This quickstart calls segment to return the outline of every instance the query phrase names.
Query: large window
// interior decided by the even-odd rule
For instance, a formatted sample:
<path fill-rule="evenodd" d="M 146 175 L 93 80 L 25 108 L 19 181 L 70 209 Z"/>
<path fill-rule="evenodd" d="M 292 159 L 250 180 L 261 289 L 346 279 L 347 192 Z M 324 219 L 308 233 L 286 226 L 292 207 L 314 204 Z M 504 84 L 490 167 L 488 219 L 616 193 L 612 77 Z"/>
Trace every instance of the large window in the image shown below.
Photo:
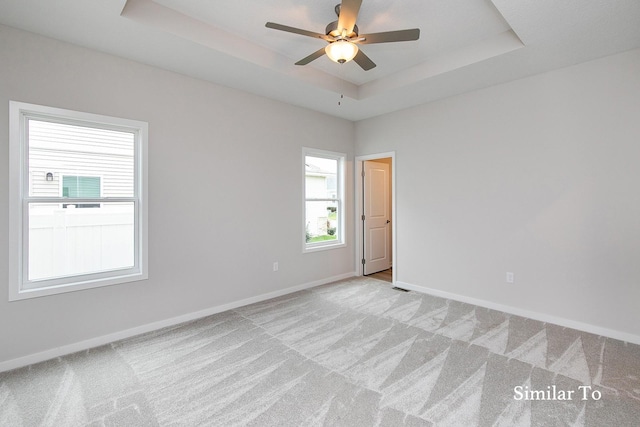
<path fill-rule="evenodd" d="M 345 245 L 344 230 L 344 176 L 345 154 L 304 148 L 303 152 L 304 174 L 304 238 L 303 251 L 312 251 L 333 248 Z"/>
<path fill-rule="evenodd" d="M 147 275 L 146 172 L 145 164 L 147 123 L 16 102 L 10 103 L 10 299 L 15 300 L 145 279 Z"/>

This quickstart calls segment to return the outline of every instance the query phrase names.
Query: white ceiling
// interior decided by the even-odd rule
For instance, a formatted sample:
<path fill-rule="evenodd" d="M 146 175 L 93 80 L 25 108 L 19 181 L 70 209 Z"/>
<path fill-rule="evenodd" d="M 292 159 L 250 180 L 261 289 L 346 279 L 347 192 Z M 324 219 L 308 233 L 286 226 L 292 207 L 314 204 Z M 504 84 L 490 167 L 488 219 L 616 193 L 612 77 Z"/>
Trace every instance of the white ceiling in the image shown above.
<path fill-rule="evenodd" d="M 244 1 L 179 0 L 0 0 L 0 23 L 286 102 L 352 120 L 363 119 L 464 92 L 640 47 L 640 0 L 363 0 L 357 23 L 361 34 L 413 28 L 421 28 L 419 41 L 365 45 L 360 47 L 378 66 L 365 72 L 352 62 L 342 65 L 334 63 L 324 56 L 301 68 L 293 63 L 326 45 L 322 40 L 265 28 L 267 20 L 323 34 L 326 24 L 336 20 L 334 6 L 339 0 L 304 1 L 300 0 Z"/>

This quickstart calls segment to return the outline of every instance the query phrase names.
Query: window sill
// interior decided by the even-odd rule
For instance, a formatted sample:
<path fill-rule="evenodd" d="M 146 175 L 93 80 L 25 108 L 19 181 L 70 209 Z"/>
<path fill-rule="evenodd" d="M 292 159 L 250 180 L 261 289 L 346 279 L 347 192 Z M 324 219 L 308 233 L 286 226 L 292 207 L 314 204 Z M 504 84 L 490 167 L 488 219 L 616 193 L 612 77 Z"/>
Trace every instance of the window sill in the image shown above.
<path fill-rule="evenodd" d="M 309 246 L 305 245 L 303 248 L 303 253 L 309 253 L 328 250 L 337 249 L 346 247 L 346 243 L 336 243 L 334 244 L 328 244 Z"/>
<path fill-rule="evenodd" d="M 30 289 L 24 289 L 17 292 L 10 292 L 9 301 L 16 301 L 66 293 L 84 290 L 115 285 L 145 280 L 149 279 L 147 273 L 133 273 L 119 276 L 114 276 L 106 278 L 100 279 L 89 280 L 81 282 L 76 282 Z"/>

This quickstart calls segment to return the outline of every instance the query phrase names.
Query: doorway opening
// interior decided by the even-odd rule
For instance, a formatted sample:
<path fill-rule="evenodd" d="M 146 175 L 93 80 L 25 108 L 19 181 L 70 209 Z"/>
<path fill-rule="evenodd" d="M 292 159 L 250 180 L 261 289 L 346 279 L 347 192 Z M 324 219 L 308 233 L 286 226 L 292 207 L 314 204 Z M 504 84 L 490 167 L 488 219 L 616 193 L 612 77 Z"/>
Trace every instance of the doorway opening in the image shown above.
<path fill-rule="evenodd" d="M 397 271 L 396 265 L 395 230 L 395 152 L 388 152 L 372 155 L 356 157 L 356 255 L 356 270 L 359 275 L 372 276 L 395 284 Z"/>
<path fill-rule="evenodd" d="M 390 268 L 389 269 L 380 271 L 372 274 L 367 274 L 368 277 L 372 277 L 373 278 L 391 283 L 393 283 L 393 278 L 392 274 L 393 274 L 392 270 L 394 269 Z"/>

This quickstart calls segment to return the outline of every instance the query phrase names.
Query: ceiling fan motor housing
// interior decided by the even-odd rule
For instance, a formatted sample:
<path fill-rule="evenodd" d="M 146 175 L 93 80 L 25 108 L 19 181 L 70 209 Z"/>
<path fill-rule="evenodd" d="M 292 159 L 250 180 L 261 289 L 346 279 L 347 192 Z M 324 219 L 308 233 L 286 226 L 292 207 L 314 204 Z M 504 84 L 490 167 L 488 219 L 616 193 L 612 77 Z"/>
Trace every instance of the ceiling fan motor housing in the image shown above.
<path fill-rule="evenodd" d="M 339 39 L 342 35 L 341 31 L 338 28 L 338 21 L 335 21 L 328 24 L 325 29 L 325 34 Z M 346 34 L 346 38 L 352 38 L 358 36 L 358 29 L 357 25 L 354 25 L 352 33 Z"/>

